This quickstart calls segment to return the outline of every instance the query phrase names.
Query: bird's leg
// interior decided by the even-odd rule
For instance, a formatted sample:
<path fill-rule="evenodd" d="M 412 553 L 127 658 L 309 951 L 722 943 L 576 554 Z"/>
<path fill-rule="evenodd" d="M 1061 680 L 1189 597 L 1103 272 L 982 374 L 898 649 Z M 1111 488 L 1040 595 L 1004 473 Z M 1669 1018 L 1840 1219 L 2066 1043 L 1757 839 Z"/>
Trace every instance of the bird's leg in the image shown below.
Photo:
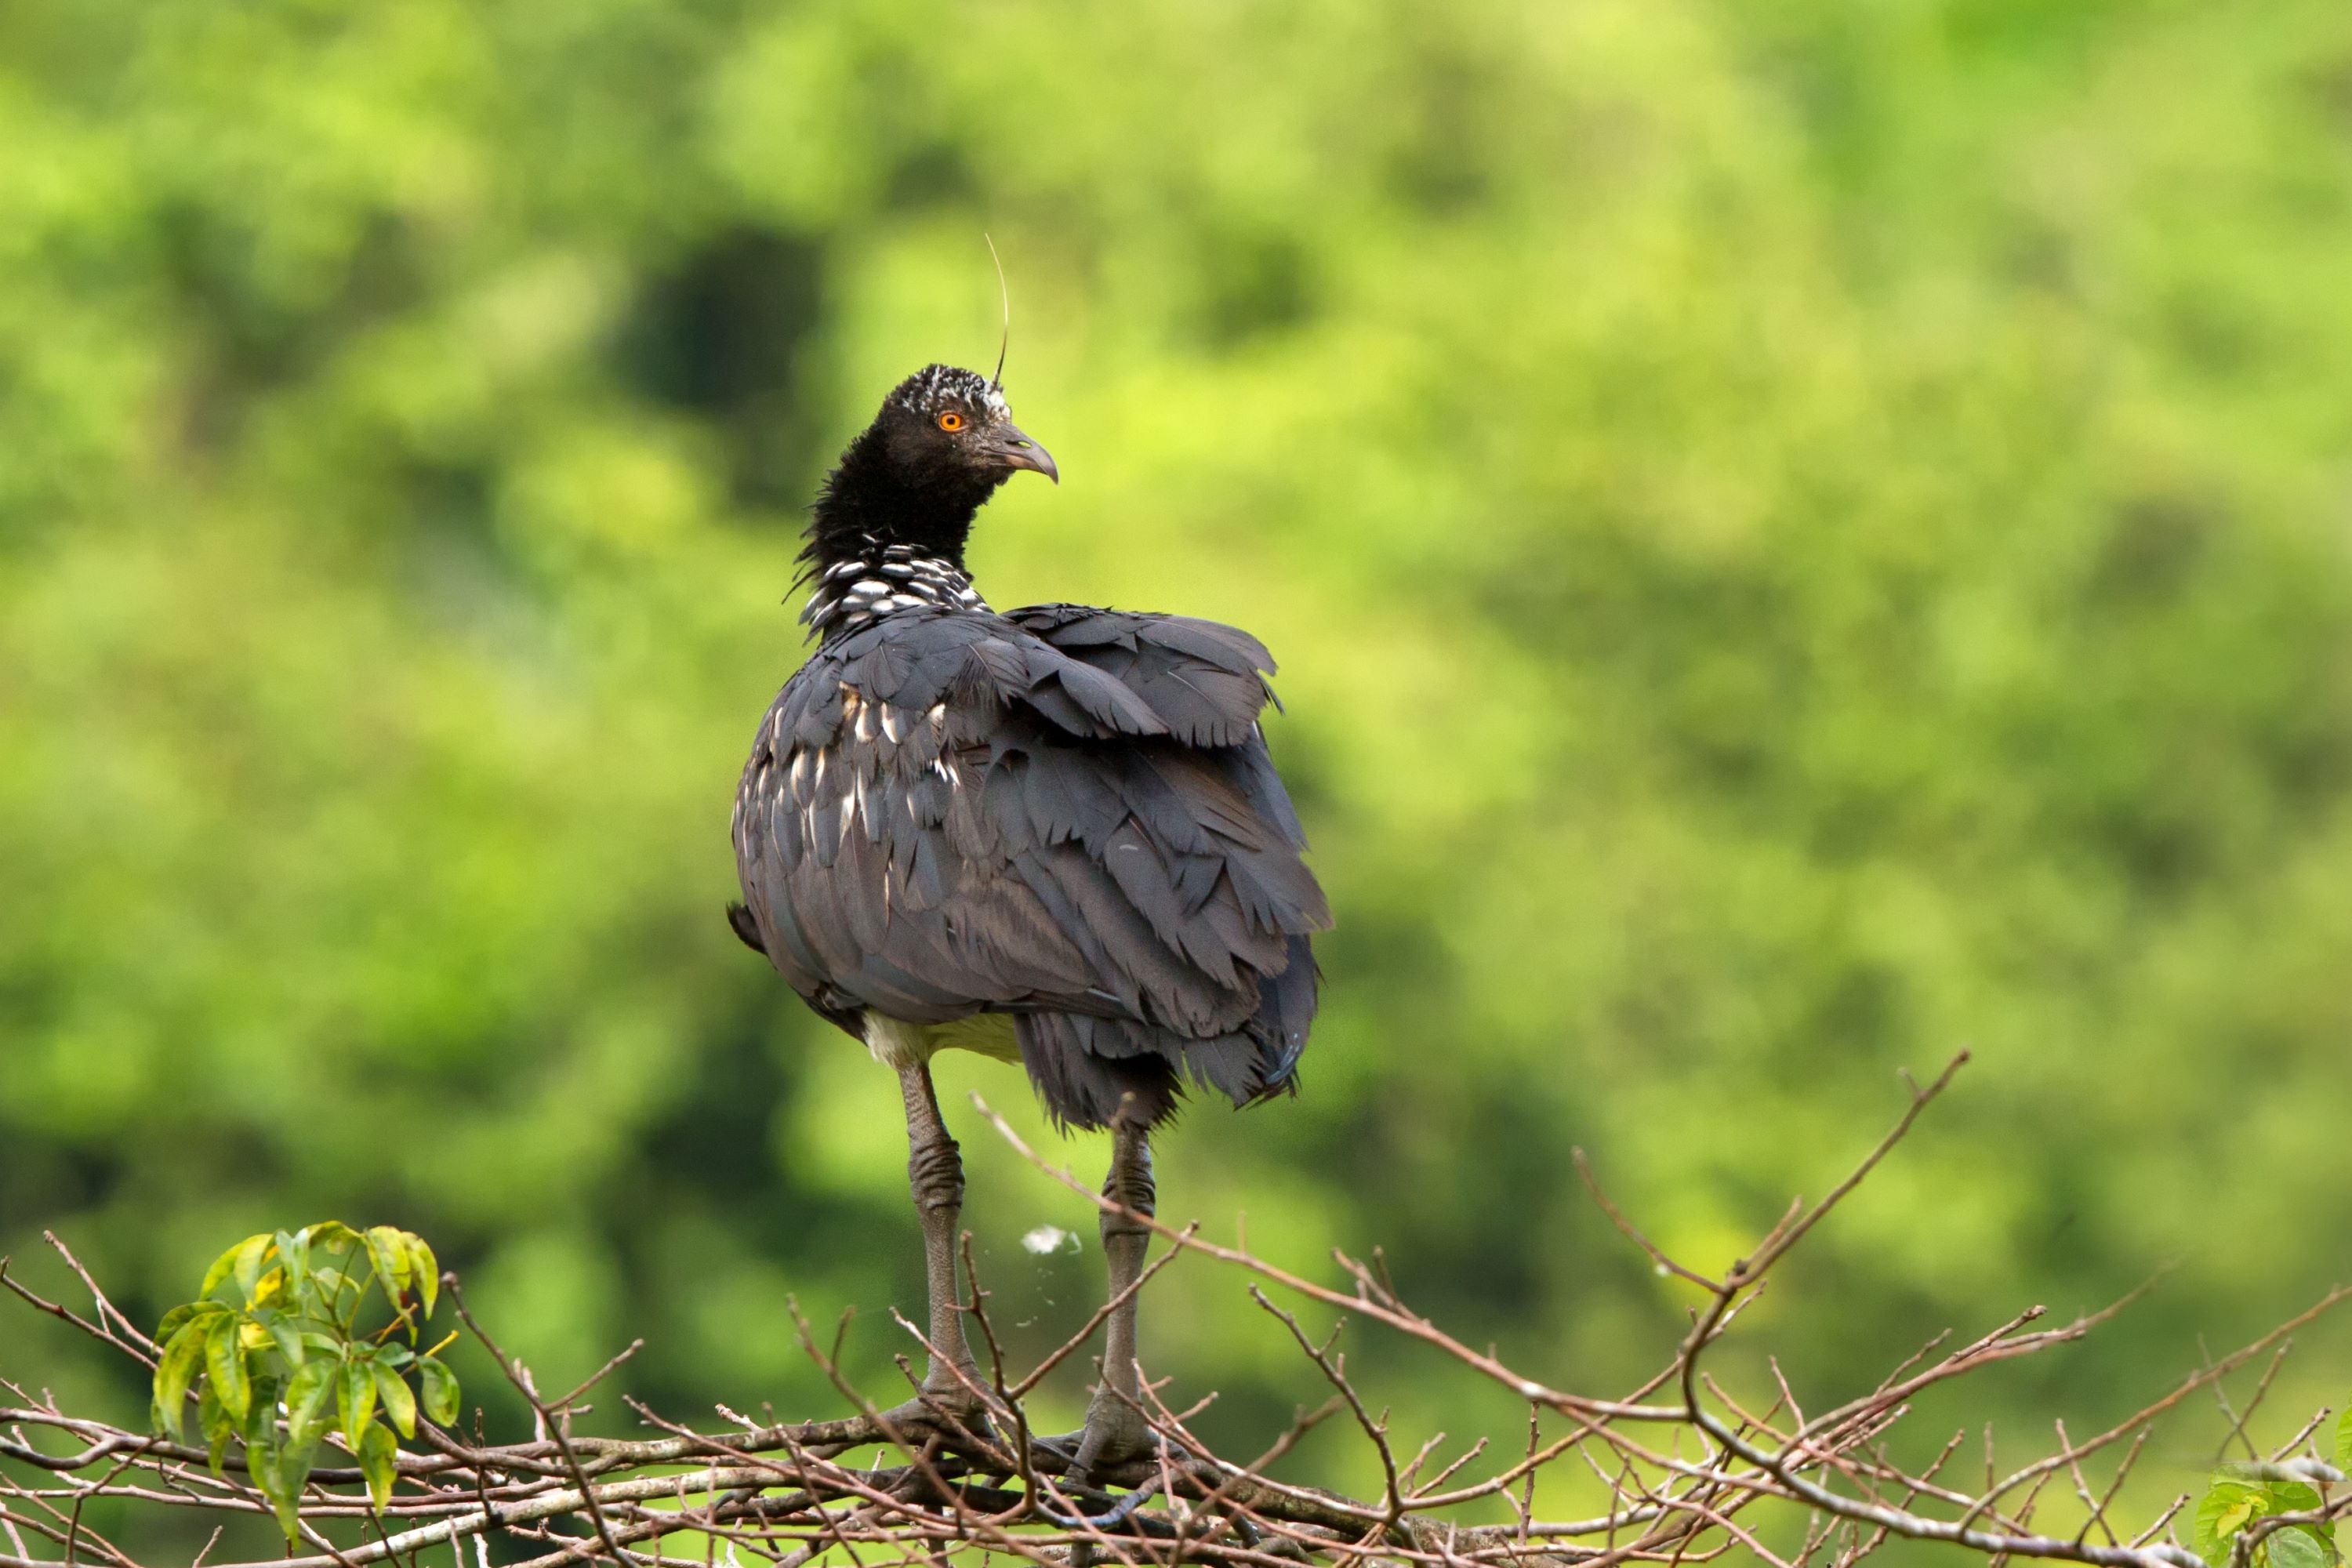
<path fill-rule="evenodd" d="M 1109 1313 L 1101 1381 L 1092 1401 L 1071 1476 L 1085 1485 L 1097 1467 L 1141 1458 L 1151 1451 L 1151 1430 L 1140 1413 L 1140 1382 L 1137 1361 L 1137 1299 L 1130 1294 Z M 1137 1215 L 1154 1215 L 1156 1194 L 1147 1131 L 1122 1121 L 1115 1125 L 1112 1163 L 1102 1190 L 1104 1196 Z M 1114 1300 L 1133 1288 L 1142 1270 L 1151 1230 L 1142 1220 L 1106 1209 L 1100 1216 L 1100 1235 L 1108 1267 L 1109 1297 Z"/>
<path fill-rule="evenodd" d="M 957 1245 L 964 1181 L 958 1145 L 944 1125 L 927 1064 L 918 1062 L 899 1069 L 909 1142 L 908 1173 L 911 1193 L 924 1232 L 929 1305 L 928 1336 L 931 1349 L 920 1397 L 891 1414 L 894 1417 L 920 1422 L 932 1407 L 956 1415 L 976 1415 L 983 1408 L 974 1390 L 984 1386 L 966 1345 L 957 1289 Z"/>

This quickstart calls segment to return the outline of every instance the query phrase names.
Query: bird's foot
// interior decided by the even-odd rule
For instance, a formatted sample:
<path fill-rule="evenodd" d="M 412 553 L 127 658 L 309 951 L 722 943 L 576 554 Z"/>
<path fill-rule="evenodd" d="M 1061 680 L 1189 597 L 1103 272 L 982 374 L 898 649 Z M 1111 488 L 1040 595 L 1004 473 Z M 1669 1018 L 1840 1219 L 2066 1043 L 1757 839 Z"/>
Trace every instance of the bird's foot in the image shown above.
<path fill-rule="evenodd" d="M 1163 1444 L 1138 1410 L 1122 1399 L 1106 1394 L 1098 1396 L 1089 1408 L 1086 1426 L 1078 1433 L 1066 1475 L 1074 1485 L 1093 1486 L 1103 1472 L 1158 1456 Z"/>
<path fill-rule="evenodd" d="M 881 1422 L 902 1437 L 917 1441 L 935 1436 L 950 1441 L 976 1439 L 992 1445 L 999 1442 L 991 1402 L 974 1390 L 986 1387 L 976 1367 L 967 1366 L 961 1381 L 951 1373 L 937 1380 L 928 1379 L 915 1397 L 880 1414 Z"/>
<path fill-rule="evenodd" d="M 1090 1411 L 1087 1426 L 1079 1431 L 1032 1438 L 1031 1448 L 1049 1468 L 1062 1470 L 1060 1488 L 1076 1511 L 1067 1515 L 1041 1503 L 1036 1510 L 1044 1520 L 1072 1530 L 1118 1529 L 1159 1489 L 1137 1468 L 1140 1464 L 1154 1477 L 1160 1472 L 1156 1459 L 1185 1463 L 1192 1456 L 1156 1434 L 1132 1408 L 1124 1411 L 1124 1419 L 1109 1417 L 1099 1405 Z M 1073 1568 L 1091 1568 L 1091 1551 L 1083 1540 L 1073 1547 Z M 1122 1497 L 1112 1497 L 1104 1490 L 1106 1485 L 1127 1485 L 1131 1489 Z"/>

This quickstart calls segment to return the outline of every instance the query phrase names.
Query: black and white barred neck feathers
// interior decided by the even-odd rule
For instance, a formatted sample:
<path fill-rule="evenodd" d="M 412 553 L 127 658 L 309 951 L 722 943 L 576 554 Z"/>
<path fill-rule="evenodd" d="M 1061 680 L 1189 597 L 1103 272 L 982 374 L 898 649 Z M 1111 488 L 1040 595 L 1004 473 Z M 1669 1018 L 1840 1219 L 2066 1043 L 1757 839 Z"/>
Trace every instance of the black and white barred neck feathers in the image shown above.
<path fill-rule="evenodd" d="M 987 612 L 989 607 L 966 574 L 948 561 L 920 553 L 915 546 L 895 543 L 831 565 L 817 575 L 815 586 L 799 618 L 823 637 L 858 629 L 892 612 L 921 607 Z"/>

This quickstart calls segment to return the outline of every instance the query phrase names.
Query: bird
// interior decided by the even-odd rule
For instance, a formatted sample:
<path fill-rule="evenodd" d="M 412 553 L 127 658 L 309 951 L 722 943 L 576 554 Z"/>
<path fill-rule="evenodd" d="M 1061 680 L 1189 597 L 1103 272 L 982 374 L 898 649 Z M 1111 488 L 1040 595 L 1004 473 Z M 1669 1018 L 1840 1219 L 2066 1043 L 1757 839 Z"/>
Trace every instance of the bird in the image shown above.
<path fill-rule="evenodd" d="M 811 589 L 801 616 L 815 644 L 761 719 L 733 805 L 732 835 L 742 897 L 728 920 L 810 1006 L 898 1075 L 909 1142 L 908 1182 L 925 1240 L 929 1361 L 917 1396 L 891 1414 L 906 1421 L 986 1419 L 986 1397 L 961 1326 L 956 1258 L 964 1186 L 960 1150 L 944 1121 L 928 1064 L 939 1050 L 959 1048 L 1022 1067 L 1046 1112 L 1065 1130 L 1108 1130 L 1112 1146 L 1099 1224 L 1110 1300 L 1104 1357 L 1069 1468 L 1078 1478 L 1152 1452 L 1136 1363 L 1136 1296 L 1157 1201 L 1150 1141 L 1192 1089 L 1245 1106 L 1293 1092 L 1318 1001 L 1312 937 L 1332 923 L 1297 816 L 1270 758 L 1261 723 L 1276 666 L 1257 637 L 1210 620 L 1067 604 L 992 610 L 966 568 L 965 547 L 980 509 L 1018 472 L 1061 479 L 1055 458 L 1012 419 L 1000 358 L 995 376 L 936 363 L 900 381 L 840 455 L 810 509 L 799 582 Z"/>

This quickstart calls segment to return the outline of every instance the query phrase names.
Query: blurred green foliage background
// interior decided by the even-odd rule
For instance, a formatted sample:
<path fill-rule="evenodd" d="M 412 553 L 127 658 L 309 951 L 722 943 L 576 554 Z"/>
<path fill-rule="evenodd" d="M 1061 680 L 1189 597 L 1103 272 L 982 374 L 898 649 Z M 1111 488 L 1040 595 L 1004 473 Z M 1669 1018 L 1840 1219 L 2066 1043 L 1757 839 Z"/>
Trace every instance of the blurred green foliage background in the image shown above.
<path fill-rule="evenodd" d="M 1244 1116 L 1202 1107 L 1161 1142 L 1162 1208 L 1299 1266 L 1381 1246 L 1410 1301 L 1554 1383 L 1612 1393 L 1667 1352 L 1685 1300 L 1607 1228 L 1570 1170 L 1571 1144 L 1670 1250 L 1719 1268 L 1798 1191 L 1820 1194 L 1899 1107 L 1897 1070 L 1976 1051 L 1956 1095 L 1750 1317 L 1747 1343 L 1843 1394 L 1940 1327 L 2096 1304 L 2174 1260 L 2161 1290 L 2093 1344 L 1986 1383 L 1964 1405 L 2032 1443 L 2054 1412 L 2109 1415 L 2311 1299 L 2352 1255 L 2352 14 L 2337 0 L 2220 8 L 2160 0 L 1108 5 L 738 0 L 22 1 L 0 9 L 0 1247 L 55 1285 L 40 1229 L 68 1236 L 142 1312 L 181 1300 L 228 1241 L 329 1215 L 421 1230 L 553 1387 L 643 1334 L 629 1388 L 669 1411 L 834 1408 L 793 1346 L 785 1304 L 865 1310 L 852 1352 L 875 1380 L 901 1344 L 880 1309 L 921 1295 L 895 1088 L 729 935 L 728 806 L 752 723 L 802 651 L 786 597 L 804 500 L 891 382 L 935 357 L 985 365 L 996 346 L 992 232 L 1016 297 L 1008 389 L 1067 482 L 1013 484 L 982 517 L 973 565 L 995 603 L 1067 598 L 1204 615 L 1250 626 L 1285 660 L 1274 739 L 1339 916 L 1302 1096 Z M 1029 1347 L 1082 1321 L 1100 1279 L 1089 1219 L 960 1108 L 971 1089 L 1037 1129 L 1017 1074 L 946 1062 L 984 1271 Z M 1238 1447 L 1316 1394 L 1313 1375 L 1227 1275 L 1186 1264 L 1154 1290 L 1145 1351 Z M 1351 1333 L 1367 1385 L 1407 1429 L 1516 1437 L 1523 1416 L 1405 1347 Z M 0 1371 L 136 1415 L 138 1390 L 12 1307 Z M 2275 1397 L 2305 1413 L 2352 1376 L 2352 1330 L 2307 1334 Z M 1299 1455 L 1297 1474 L 1360 1483 L 1367 1464 L 1335 1430 Z M 2141 1483 L 2168 1498 L 2210 1454 L 2184 1436 Z M 1083 1233 L 1077 1256 L 1022 1249 L 1041 1224 Z M 1046 1139 L 1092 1180 L 1104 1149 Z"/>

